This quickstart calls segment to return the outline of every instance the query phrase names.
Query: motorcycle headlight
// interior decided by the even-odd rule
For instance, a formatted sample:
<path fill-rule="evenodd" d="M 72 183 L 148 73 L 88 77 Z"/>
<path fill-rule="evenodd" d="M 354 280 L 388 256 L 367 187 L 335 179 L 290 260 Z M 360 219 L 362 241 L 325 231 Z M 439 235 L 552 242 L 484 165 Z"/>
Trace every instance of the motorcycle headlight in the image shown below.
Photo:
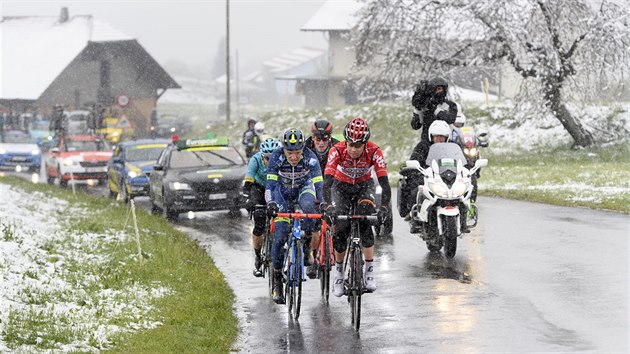
<path fill-rule="evenodd" d="M 169 182 L 169 185 L 170 189 L 175 190 L 191 190 L 191 189 L 190 185 L 186 183 L 174 182 Z"/>
<path fill-rule="evenodd" d="M 138 177 L 138 173 L 134 171 L 130 171 L 128 174 L 129 179 L 130 178 L 134 178 Z"/>
<path fill-rule="evenodd" d="M 438 183 L 435 183 L 429 184 L 430 190 L 435 194 L 438 196 L 443 197 L 448 197 L 449 188 L 442 182 Z"/>
<path fill-rule="evenodd" d="M 459 182 L 455 182 L 452 188 L 452 193 L 454 197 L 458 197 L 462 195 L 466 192 L 468 188 L 468 184 L 466 183 Z"/>
<path fill-rule="evenodd" d="M 31 154 L 34 155 L 38 155 L 40 154 L 40 150 L 36 149 L 35 149 L 31 151 Z"/>
<path fill-rule="evenodd" d="M 71 166 L 75 164 L 75 161 L 69 158 L 67 158 L 63 160 L 63 165 L 67 166 Z"/>
<path fill-rule="evenodd" d="M 476 156 L 478 152 L 477 148 L 474 148 L 474 147 L 470 149 L 470 155 L 472 156 Z"/>

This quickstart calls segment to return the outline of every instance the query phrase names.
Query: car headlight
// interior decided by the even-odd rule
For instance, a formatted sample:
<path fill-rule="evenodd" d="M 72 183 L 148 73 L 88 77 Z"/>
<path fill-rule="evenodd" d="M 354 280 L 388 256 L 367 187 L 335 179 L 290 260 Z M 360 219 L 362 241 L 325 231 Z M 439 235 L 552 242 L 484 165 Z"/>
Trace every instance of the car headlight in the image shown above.
<path fill-rule="evenodd" d="M 130 171 L 128 174 L 128 177 L 131 178 L 136 178 L 138 175 L 138 173 L 134 171 Z"/>
<path fill-rule="evenodd" d="M 38 155 L 40 154 L 40 150 L 36 149 L 35 149 L 31 151 L 31 154 L 34 155 Z"/>
<path fill-rule="evenodd" d="M 452 188 L 453 197 L 458 197 L 462 195 L 466 192 L 468 188 L 468 184 L 466 183 L 459 182 L 455 182 Z"/>
<path fill-rule="evenodd" d="M 67 158 L 63 160 L 63 165 L 67 166 L 71 166 L 75 164 L 75 161 L 69 158 Z"/>
<path fill-rule="evenodd" d="M 169 182 L 169 185 L 170 189 L 175 190 L 191 190 L 191 189 L 190 185 L 186 183 L 174 182 Z"/>
<path fill-rule="evenodd" d="M 4 149 L 0 149 L 0 154 L 5 154 L 6 152 L 6 150 Z"/>
<path fill-rule="evenodd" d="M 449 188 L 442 182 L 438 183 L 433 183 L 429 184 L 430 190 L 435 194 L 441 197 L 448 197 Z"/>

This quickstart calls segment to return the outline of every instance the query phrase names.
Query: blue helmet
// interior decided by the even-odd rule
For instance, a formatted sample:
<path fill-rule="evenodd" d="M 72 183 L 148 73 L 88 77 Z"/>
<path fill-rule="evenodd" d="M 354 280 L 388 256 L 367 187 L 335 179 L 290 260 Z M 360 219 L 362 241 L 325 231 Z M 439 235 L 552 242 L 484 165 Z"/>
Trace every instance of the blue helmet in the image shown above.
<path fill-rule="evenodd" d="M 260 151 L 264 154 L 266 155 L 271 154 L 280 146 L 280 144 L 278 140 L 274 138 L 267 138 L 261 143 L 260 147 Z"/>
<path fill-rule="evenodd" d="M 305 141 L 303 132 L 297 128 L 290 128 L 284 132 L 283 137 L 283 146 L 285 150 L 294 151 L 303 150 L 305 146 Z"/>

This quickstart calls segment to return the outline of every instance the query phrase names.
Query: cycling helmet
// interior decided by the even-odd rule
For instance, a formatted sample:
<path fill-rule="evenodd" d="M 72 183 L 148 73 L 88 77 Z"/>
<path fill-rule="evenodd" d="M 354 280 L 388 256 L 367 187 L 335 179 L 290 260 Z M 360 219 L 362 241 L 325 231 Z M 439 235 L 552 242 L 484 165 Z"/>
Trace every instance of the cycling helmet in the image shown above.
<path fill-rule="evenodd" d="M 430 125 L 428 133 L 430 141 L 432 142 L 433 140 L 433 136 L 443 136 L 447 137 L 447 141 L 449 141 L 451 136 L 451 130 L 449 126 L 445 121 L 441 120 L 436 120 Z"/>
<path fill-rule="evenodd" d="M 329 138 L 332 134 L 332 128 L 333 128 L 331 123 L 325 119 L 319 119 L 321 120 L 316 120 L 312 125 L 311 130 L 312 128 L 312 135 L 321 138 Z"/>
<path fill-rule="evenodd" d="M 365 143 L 369 140 L 370 136 L 370 131 L 369 127 L 367 123 L 363 118 L 357 117 L 352 120 L 345 126 L 344 133 L 344 139 L 349 142 L 354 143 Z"/>
<path fill-rule="evenodd" d="M 466 122 L 466 118 L 464 114 L 460 111 L 458 111 L 455 121 L 453 125 L 458 128 L 460 128 L 464 126 Z"/>
<path fill-rule="evenodd" d="M 256 134 L 262 134 L 264 132 L 265 126 L 263 122 L 256 122 L 254 126 L 254 130 Z"/>
<path fill-rule="evenodd" d="M 267 138 L 262 142 L 260 146 L 260 150 L 263 154 L 268 155 L 273 153 L 280 145 L 278 140 L 274 138 Z"/>
<path fill-rule="evenodd" d="M 305 141 L 304 136 L 301 130 L 297 128 L 290 128 L 284 132 L 283 137 L 283 147 L 285 150 L 292 151 L 303 150 L 305 145 Z"/>

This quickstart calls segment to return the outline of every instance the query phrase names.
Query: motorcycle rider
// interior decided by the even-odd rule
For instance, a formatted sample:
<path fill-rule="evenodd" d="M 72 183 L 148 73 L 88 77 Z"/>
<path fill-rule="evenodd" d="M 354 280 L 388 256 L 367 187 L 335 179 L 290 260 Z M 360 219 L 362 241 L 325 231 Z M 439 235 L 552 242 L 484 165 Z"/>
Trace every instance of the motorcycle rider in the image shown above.
<path fill-rule="evenodd" d="M 365 215 L 372 215 L 375 211 L 376 205 L 374 197 L 375 186 L 371 174 L 373 168 L 382 189 L 382 204 L 378 211 L 379 220 L 383 220 L 387 215 L 391 194 L 386 167 L 382 152 L 379 146 L 369 140 L 371 134 L 367 122 L 359 117 L 352 120 L 344 127 L 344 141 L 337 143 L 331 148 L 325 170 L 324 191 L 324 199 L 328 204 L 321 205 L 327 224 L 335 223 L 335 233 L 333 237 L 333 246 L 335 250 L 335 273 L 333 285 L 333 294 L 338 297 L 343 296 L 343 284 L 344 280 L 343 263 L 350 231 L 350 222 L 340 220 L 335 222 L 335 215 L 339 214 L 348 215 L 352 202 L 356 202 L 356 214 Z M 366 288 L 373 292 L 377 287 L 374 274 L 374 235 L 368 221 L 360 222 L 361 241 L 365 259 L 365 272 Z"/>
<path fill-rule="evenodd" d="M 428 147 L 431 143 L 429 139 L 429 128 L 434 121 L 442 120 L 449 124 L 454 123 L 457 115 L 458 109 L 457 105 L 452 101 L 446 98 L 448 90 L 448 84 L 444 78 L 436 77 L 427 82 L 423 82 L 417 87 L 412 99 L 412 105 L 415 107 L 411 124 L 414 130 L 422 129 L 420 142 L 414 148 L 410 160 L 417 160 L 423 163 L 419 158 L 423 153 L 421 150 L 426 149 L 428 152 Z M 409 221 L 409 213 L 414 203 L 417 188 L 420 183 L 420 172 L 409 175 L 404 184 L 400 184 L 399 215 Z"/>
<path fill-rule="evenodd" d="M 261 268 L 262 264 L 261 252 L 263 241 L 263 233 L 266 232 L 265 227 L 266 222 L 264 209 L 254 209 L 254 205 L 265 205 L 265 187 L 267 179 L 267 169 L 270 156 L 280 145 L 278 140 L 274 138 L 268 138 L 260 145 L 260 151 L 252 156 L 248 163 L 248 169 L 244 179 L 243 194 L 247 198 L 245 207 L 249 212 L 253 214 L 254 226 L 252 233 L 252 241 L 255 254 L 255 264 L 253 274 L 256 277 L 262 277 L 262 272 Z"/>
<path fill-rule="evenodd" d="M 316 209 L 315 205 L 316 200 L 322 201 L 322 179 L 321 170 L 316 155 L 309 149 L 305 147 L 305 138 L 301 130 L 296 128 L 290 128 L 284 132 L 282 140 L 282 147 L 277 149 L 270 157 L 267 173 L 267 182 L 265 192 L 265 199 L 267 203 L 267 215 L 272 218 L 279 212 L 292 212 L 294 204 L 298 203 L 304 213 L 315 213 Z M 285 303 L 282 279 L 283 248 L 289 233 L 289 219 L 276 217 L 272 253 L 274 272 L 274 278 L 273 301 L 279 304 Z M 304 219 L 301 225 L 307 237 L 312 235 L 312 239 L 319 238 L 318 232 L 314 231 L 314 219 Z"/>

